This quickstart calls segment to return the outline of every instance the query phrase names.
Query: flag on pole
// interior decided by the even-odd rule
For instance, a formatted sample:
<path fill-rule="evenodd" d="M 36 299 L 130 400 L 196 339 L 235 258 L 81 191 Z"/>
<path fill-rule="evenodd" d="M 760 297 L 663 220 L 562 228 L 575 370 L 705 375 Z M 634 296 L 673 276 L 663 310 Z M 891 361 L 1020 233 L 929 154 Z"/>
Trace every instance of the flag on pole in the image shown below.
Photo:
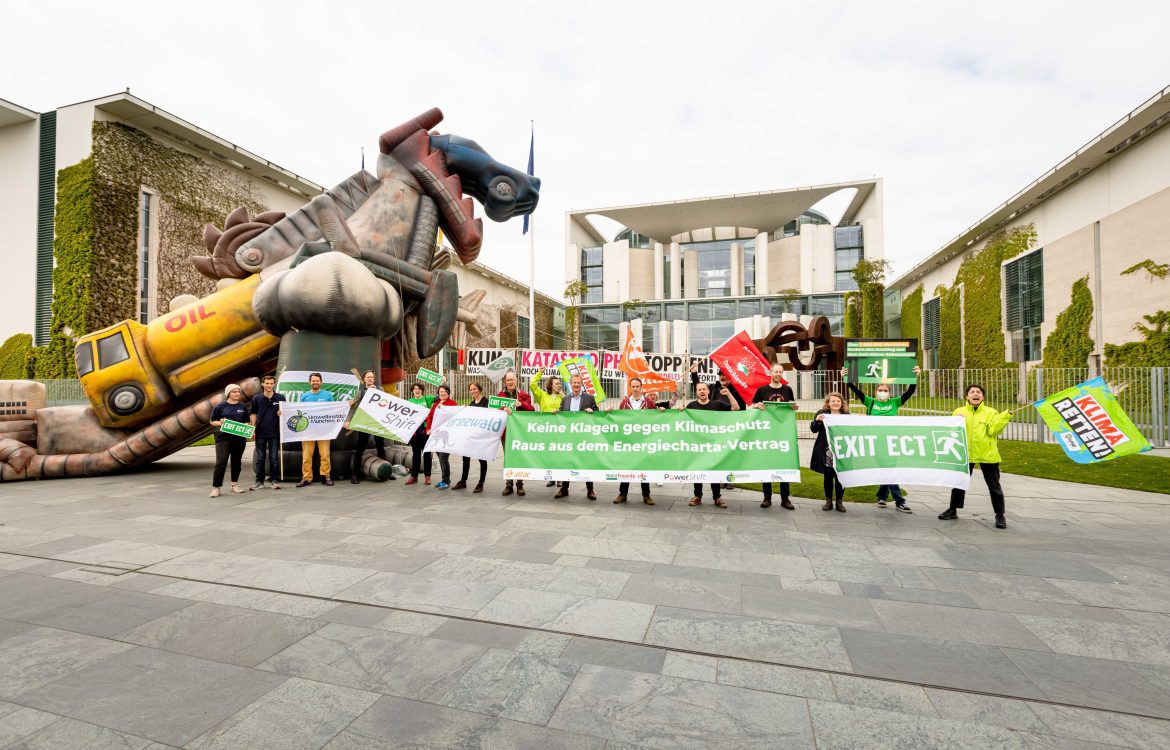
<path fill-rule="evenodd" d="M 727 375 L 731 383 L 745 400 L 750 402 L 758 388 L 770 382 L 770 365 L 745 331 L 741 331 L 730 338 L 709 354 L 709 359 L 716 364 L 721 372 Z"/>
<path fill-rule="evenodd" d="M 643 390 L 650 393 L 665 391 L 676 391 L 677 383 L 653 370 L 650 366 L 641 347 L 627 327 L 627 334 L 618 364 L 618 369 L 629 378 L 638 377 L 642 382 Z"/>
<path fill-rule="evenodd" d="M 530 151 L 527 166 L 527 174 L 530 176 L 534 176 L 534 127 L 533 125 L 530 135 Z M 523 218 L 523 234 L 527 234 L 529 230 L 529 214 L 525 214 Z"/>
<path fill-rule="evenodd" d="M 1104 379 L 1099 377 L 1051 395 L 1033 404 L 1071 460 L 1082 464 L 1098 462 L 1151 450 L 1150 444 L 1124 411 Z"/>

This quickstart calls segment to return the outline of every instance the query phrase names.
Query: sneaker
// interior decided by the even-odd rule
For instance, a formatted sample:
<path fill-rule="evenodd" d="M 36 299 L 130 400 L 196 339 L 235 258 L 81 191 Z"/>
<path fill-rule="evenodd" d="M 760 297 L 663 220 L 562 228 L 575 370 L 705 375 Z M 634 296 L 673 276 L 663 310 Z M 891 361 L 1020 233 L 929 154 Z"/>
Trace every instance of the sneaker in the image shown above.
<path fill-rule="evenodd" d="M 822 507 L 822 511 L 832 511 L 834 506 L 832 500 L 827 500 Z"/>
<path fill-rule="evenodd" d="M 911 514 L 914 512 L 911 509 L 905 502 L 896 504 L 896 510 L 900 512 Z"/>
<path fill-rule="evenodd" d="M 445 481 L 440 481 L 435 485 L 436 489 L 448 489 L 451 485 Z"/>
<path fill-rule="evenodd" d="M 260 490 L 264 490 L 265 486 L 263 482 L 257 482 L 249 488 L 249 491 Z"/>
<path fill-rule="evenodd" d="M 213 487 L 209 493 L 209 497 L 213 498 L 218 497 L 222 494 L 220 488 L 215 488 Z"/>
<path fill-rule="evenodd" d="M 1005 517 L 1001 515 L 995 516 L 995 527 L 998 529 L 1006 529 L 1007 525 Z"/>
<path fill-rule="evenodd" d="M 430 476 L 426 476 L 424 482 L 425 485 L 429 485 L 433 482 L 432 481 Z"/>
<path fill-rule="evenodd" d="M 302 488 L 306 487 L 311 486 L 312 482 L 307 480 L 303 480 L 296 484 L 296 488 Z"/>
<path fill-rule="evenodd" d="M 767 498 L 762 501 L 760 505 L 761 508 L 770 508 L 772 504 L 771 498 Z"/>
<path fill-rule="evenodd" d="M 953 520 L 957 519 L 957 513 L 956 509 L 952 508 L 948 508 L 938 516 L 939 520 Z"/>
<path fill-rule="evenodd" d="M 473 494 L 478 493 L 482 493 L 485 487 L 481 484 L 477 484 L 473 490 Z"/>
<path fill-rule="evenodd" d="M 887 508 L 887 499 L 879 497 L 876 502 L 876 506 L 879 508 Z"/>
<path fill-rule="evenodd" d="M 237 494 L 241 494 L 245 492 L 242 488 L 240 488 L 238 484 L 232 482 L 231 487 L 231 492 Z"/>

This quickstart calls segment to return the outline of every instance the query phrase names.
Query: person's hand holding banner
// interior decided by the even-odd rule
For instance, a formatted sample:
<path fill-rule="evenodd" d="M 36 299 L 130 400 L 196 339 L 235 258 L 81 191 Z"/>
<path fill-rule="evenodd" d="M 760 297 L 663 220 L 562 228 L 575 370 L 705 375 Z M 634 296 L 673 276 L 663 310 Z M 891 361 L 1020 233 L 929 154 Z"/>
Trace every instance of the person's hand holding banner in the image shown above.
<path fill-rule="evenodd" d="M 410 402 L 374 388 L 368 388 L 363 398 L 349 423 L 349 429 L 381 437 L 394 439 L 406 443 L 427 417 L 428 409 L 424 406 Z"/>

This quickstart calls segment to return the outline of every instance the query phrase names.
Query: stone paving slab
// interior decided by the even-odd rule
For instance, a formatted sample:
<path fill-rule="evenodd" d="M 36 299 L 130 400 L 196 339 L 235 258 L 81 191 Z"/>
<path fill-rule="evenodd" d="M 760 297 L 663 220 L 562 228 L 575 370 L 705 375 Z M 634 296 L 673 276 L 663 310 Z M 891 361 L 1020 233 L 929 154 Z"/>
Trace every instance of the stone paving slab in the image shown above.
<path fill-rule="evenodd" d="M 937 522 L 946 492 L 909 487 L 913 516 L 852 503 L 847 514 L 823 514 L 819 499 L 795 498 L 797 511 L 758 508 L 758 494 L 729 490 L 727 510 L 688 507 L 689 487 L 654 487 L 658 506 L 613 506 L 603 485 L 599 503 L 576 493 L 561 501 L 537 482 L 525 498 L 501 497 L 495 477 L 482 495 L 379 483 L 205 498 L 210 451 L 191 448 L 134 477 L 0 485 L 0 747 L 387 747 L 840 747 L 1166 747 L 1170 741 L 1170 551 L 1165 545 L 1169 496 L 1006 476 L 1009 530 L 994 530 L 985 490 L 975 489 L 960 522 Z"/>

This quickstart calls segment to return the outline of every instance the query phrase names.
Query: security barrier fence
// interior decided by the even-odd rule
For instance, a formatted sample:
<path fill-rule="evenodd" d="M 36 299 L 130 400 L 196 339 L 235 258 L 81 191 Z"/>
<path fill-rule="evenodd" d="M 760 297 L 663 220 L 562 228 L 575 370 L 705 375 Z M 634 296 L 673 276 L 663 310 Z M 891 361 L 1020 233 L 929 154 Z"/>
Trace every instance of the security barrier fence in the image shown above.
<path fill-rule="evenodd" d="M 922 371 L 916 393 L 900 413 L 906 415 L 949 415 L 963 403 L 966 386 L 976 384 L 983 387 L 989 405 L 999 410 L 1018 410 L 1002 436 L 1006 439 L 1036 442 L 1054 442 L 1051 434 L 1032 404 L 1046 396 L 1099 375 L 1103 376 L 1134 423 L 1154 447 L 1170 447 L 1170 368 L 1104 368 L 1099 372 L 1091 372 L 1089 368 L 1049 368 L 1012 366 L 996 369 L 955 369 Z M 830 391 L 847 392 L 838 374 L 821 370 L 809 372 L 792 371 L 786 375 L 800 405 L 797 415 L 800 437 L 810 438 L 809 422 Z M 457 403 L 466 403 L 470 400 L 469 385 L 474 382 L 480 385 L 486 395 L 494 395 L 503 387 L 490 381 L 486 376 L 448 369 L 443 374 Z M 88 403 L 77 380 L 46 380 L 48 406 Z M 602 409 L 616 409 L 625 391 L 624 379 L 602 377 L 602 384 L 607 396 Z M 677 398 L 689 400 L 695 397 L 688 377 L 683 378 Z M 398 387 L 401 395 L 408 396 L 415 380 L 413 375 Z M 520 388 L 529 390 L 529 378 L 521 377 Z M 436 387 L 424 384 L 425 393 L 433 396 Z M 901 395 L 905 387 L 894 385 L 893 396 Z M 660 401 L 669 401 L 674 394 L 659 394 Z M 861 405 L 851 397 L 850 406 L 856 410 Z M 861 386 L 867 394 L 872 394 L 873 386 Z"/>

